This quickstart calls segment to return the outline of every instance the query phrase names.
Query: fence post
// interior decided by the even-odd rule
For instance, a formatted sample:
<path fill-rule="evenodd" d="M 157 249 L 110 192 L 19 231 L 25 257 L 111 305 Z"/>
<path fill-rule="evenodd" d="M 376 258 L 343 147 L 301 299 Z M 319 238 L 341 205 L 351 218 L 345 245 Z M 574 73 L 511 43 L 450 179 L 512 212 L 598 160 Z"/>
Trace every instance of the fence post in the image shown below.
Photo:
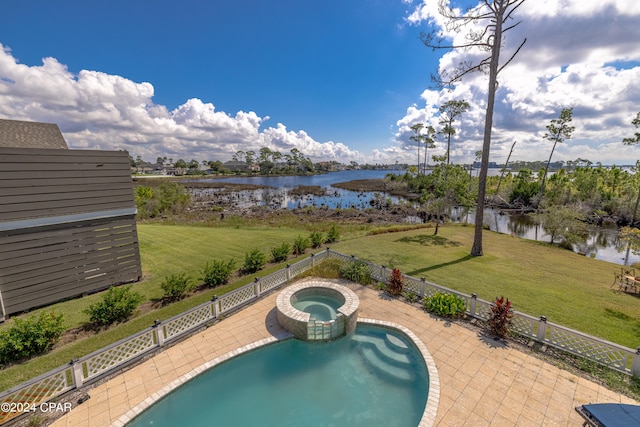
<path fill-rule="evenodd" d="M 286 278 L 287 282 L 291 280 L 290 264 L 287 264 L 286 267 Z"/>
<path fill-rule="evenodd" d="M 386 266 L 384 265 L 382 265 L 380 274 L 381 280 L 382 281 L 386 282 L 387 275 L 386 272 Z"/>
<path fill-rule="evenodd" d="M 423 298 L 425 297 L 426 293 L 426 280 L 423 276 L 421 279 L 420 277 L 420 297 Z"/>
<path fill-rule="evenodd" d="M 157 319 L 153 323 L 152 327 L 159 347 L 163 347 L 165 339 L 161 320 Z"/>
<path fill-rule="evenodd" d="M 472 292 L 469 309 L 470 315 L 471 317 L 475 317 L 476 316 L 477 304 L 477 294 L 473 293 Z"/>
<path fill-rule="evenodd" d="M 536 336 L 536 340 L 540 343 L 544 343 L 546 339 L 547 319 L 545 316 L 540 316 L 539 322 L 538 323 L 538 327 Z"/>
<path fill-rule="evenodd" d="M 76 389 L 78 389 L 82 386 L 83 382 L 82 373 L 82 364 L 80 363 L 78 358 L 75 358 L 70 361 L 70 364 L 72 368 L 72 375 L 73 383 Z"/>
<path fill-rule="evenodd" d="M 260 281 L 258 277 L 255 277 L 254 282 L 254 293 L 256 296 L 256 298 L 259 298 L 261 294 L 260 289 Z"/>
<path fill-rule="evenodd" d="M 211 302 L 212 302 L 213 308 L 213 314 L 214 318 L 218 318 L 220 313 L 219 312 L 219 308 L 218 299 L 217 295 L 213 295 Z"/>
<path fill-rule="evenodd" d="M 640 347 L 638 347 L 633 357 L 631 369 L 631 374 L 636 377 L 640 377 Z"/>
<path fill-rule="evenodd" d="M 313 252 L 311 255 L 311 262 L 313 268 L 315 265 L 315 255 Z"/>

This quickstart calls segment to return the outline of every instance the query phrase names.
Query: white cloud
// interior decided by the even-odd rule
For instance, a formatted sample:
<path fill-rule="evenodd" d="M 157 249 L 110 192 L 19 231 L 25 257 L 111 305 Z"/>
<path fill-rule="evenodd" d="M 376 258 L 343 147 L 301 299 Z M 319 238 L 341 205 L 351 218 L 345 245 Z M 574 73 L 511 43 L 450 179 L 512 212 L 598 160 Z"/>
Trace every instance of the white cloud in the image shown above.
<path fill-rule="evenodd" d="M 633 0 L 527 0 L 514 16 L 522 23 L 506 34 L 502 57 L 504 62 L 526 36 L 527 42 L 516 58 L 500 75 L 495 110 L 491 160 L 504 161 L 513 141 L 518 140 L 513 158 L 523 160 L 545 160 L 551 147 L 542 137 L 550 120 L 558 117 L 562 108 L 574 107 L 573 138 L 557 148 L 553 158 L 557 160 L 568 160 L 580 157 L 607 163 L 634 163 L 639 154 L 638 148 L 622 146 L 621 139 L 633 133 L 631 122 L 640 108 L 640 46 L 637 42 L 640 38 L 640 2 Z M 473 106 L 458 125 L 459 133 L 452 156 L 455 161 L 471 161 L 482 140 L 488 81 L 486 75 L 476 74 L 464 79 L 453 91 L 428 91 L 424 105 L 408 107 L 406 115 L 397 122 L 396 147 L 407 147 L 409 143 L 406 128 L 419 121 L 432 124 L 437 118 L 435 107 L 450 99 L 465 99 Z M 437 1 L 425 0 L 409 15 L 408 21 L 427 29 L 445 24 L 433 15 Z M 452 51 L 444 54 L 439 62 L 442 70 L 471 57 L 472 52 Z"/>
<path fill-rule="evenodd" d="M 260 117 L 254 112 L 239 111 L 234 116 L 215 109 L 214 104 L 193 98 L 171 111 L 164 106 L 153 103 L 154 89 L 150 83 L 137 83 L 123 77 L 95 71 L 82 70 L 76 76 L 54 58 L 44 58 L 42 66 L 28 66 L 17 62 L 10 49 L 0 44 L 0 118 L 39 121 L 58 124 L 71 148 L 96 149 L 122 149 L 151 162 L 160 156 L 199 160 L 227 160 L 237 151 L 258 150 L 264 146 L 286 153 L 294 147 L 314 160 L 331 159 L 342 161 L 361 160 L 362 155 L 341 143 L 316 141 L 304 131 L 287 131 L 285 126 L 279 123 L 276 127 L 260 128 L 270 117 Z"/>

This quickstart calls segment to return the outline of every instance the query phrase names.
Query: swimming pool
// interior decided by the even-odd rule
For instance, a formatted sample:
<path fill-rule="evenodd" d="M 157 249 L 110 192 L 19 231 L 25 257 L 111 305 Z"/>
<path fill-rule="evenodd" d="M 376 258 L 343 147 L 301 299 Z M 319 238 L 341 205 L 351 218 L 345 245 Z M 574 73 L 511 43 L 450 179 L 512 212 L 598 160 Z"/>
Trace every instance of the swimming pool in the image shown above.
<path fill-rule="evenodd" d="M 355 332 L 335 341 L 319 343 L 288 339 L 237 356 L 191 379 L 156 402 L 127 425 L 131 427 L 150 426 L 206 426 L 215 425 L 252 426 L 418 426 L 423 418 L 429 392 L 429 370 L 423 356 L 426 350 L 419 350 L 406 334 L 396 329 L 375 325 L 359 323 Z"/>

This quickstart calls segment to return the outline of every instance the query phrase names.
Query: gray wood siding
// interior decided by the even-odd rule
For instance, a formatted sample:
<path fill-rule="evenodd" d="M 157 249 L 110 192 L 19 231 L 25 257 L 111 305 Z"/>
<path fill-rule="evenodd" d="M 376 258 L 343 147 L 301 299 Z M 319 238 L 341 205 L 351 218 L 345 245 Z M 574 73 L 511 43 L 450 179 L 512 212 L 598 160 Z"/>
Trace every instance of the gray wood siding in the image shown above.
<path fill-rule="evenodd" d="M 0 148 L 0 222 L 5 222 L 38 217 L 57 216 L 78 213 L 95 212 L 134 207 L 128 152 L 121 151 L 108 151 Z"/>
<path fill-rule="evenodd" d="M 73 150 L 56 150 L 0 148 L 0 227 L 0 266 L 0 294 L 4 307 L 2 316 L 49 304 L 63 299 L 97 291 L 119 284 L 138 281 L 142 275 L 135 218 L 133 214 L 134 202 L 127 152 Z M 129 212 L 124 214 L 113 216 L 113 212 Z M 39 220 L 54 218 L 53 223 Z M 111 217 L 104 217 L 106 213 L 111 213 Z"/>

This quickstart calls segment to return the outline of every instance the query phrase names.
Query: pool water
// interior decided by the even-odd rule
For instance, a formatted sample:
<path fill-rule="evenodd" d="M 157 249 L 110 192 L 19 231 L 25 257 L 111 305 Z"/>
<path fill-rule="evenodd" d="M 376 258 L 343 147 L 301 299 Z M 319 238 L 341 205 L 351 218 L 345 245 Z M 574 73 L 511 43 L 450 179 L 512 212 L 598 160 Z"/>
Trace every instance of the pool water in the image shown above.
<path fill-rule="evenodd" d="M 292 304 L 296 309 L 310 314 L 310 320 L 326 321 L 335 320 L 337 317 L 337 309 L 344 304 L 342 302 L 329 296 L 321 295 L 305 295 L 307 296 L 298 297 L 296 302 Z"/>
<path fill-rule="evenodd" d="M 151 426 L 306 426 L 417 426 L 423 416 L 429 389 L 429 376 L 424 360 L 412 342 L 401 333 L 389 328 L 359 324 L 355 332 L 341 339 L 326 343 L 318 343 L 289 339 L 240 355 L 201 374 L 161 399 L 129 423 L 128 427 Z"/>

